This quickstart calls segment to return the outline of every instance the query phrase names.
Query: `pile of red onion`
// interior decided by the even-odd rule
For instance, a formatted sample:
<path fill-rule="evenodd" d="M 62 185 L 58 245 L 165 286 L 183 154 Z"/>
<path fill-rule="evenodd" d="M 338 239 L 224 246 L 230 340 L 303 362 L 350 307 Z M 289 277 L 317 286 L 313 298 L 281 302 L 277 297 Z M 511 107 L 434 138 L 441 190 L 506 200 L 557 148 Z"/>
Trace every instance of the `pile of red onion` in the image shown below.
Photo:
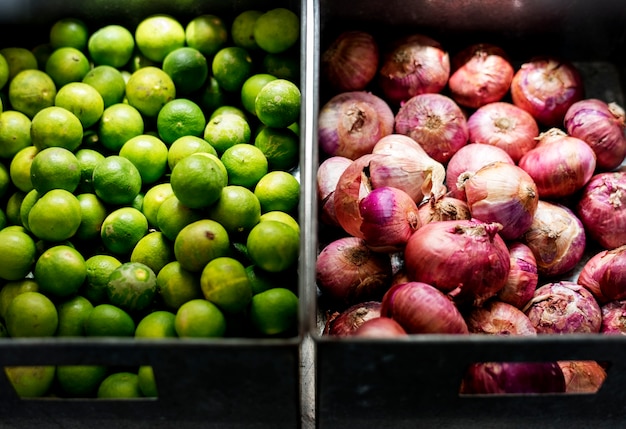
<path fill-rule="evenodd" d="M 316 267 L 321 309 L 332 316 L 323 334 L 384 338 L 420 334 L 485 335 L 545 335 L 587 333 L 626 335 L 626 201 L 626 168 L 620 168 L 626 158 L 625 113 L 615 100 L 586 99 L 583 77 L 575 65 L 565 59 L 546 56 L 529 58 L 514 68 L 505 49 L 493 43 L 476 43 L 456 52 L 448 52 L 443 44 L 424 34 L 404 35 L 391 44 L 380 44 L 370 33 L 351 31 L 338 36 L 322 55 L 324 84 L 334 92 L 322 104 L 319 119 L 320 168 L 317 175 L 320 231 L 332 238 L 321 243 Z M 596 391 L 607 373 L 596 361 L 561 361 L 557 362 L 481 362 L 471 367 L 463 381 L 462 393 L 516 393 Z"/>

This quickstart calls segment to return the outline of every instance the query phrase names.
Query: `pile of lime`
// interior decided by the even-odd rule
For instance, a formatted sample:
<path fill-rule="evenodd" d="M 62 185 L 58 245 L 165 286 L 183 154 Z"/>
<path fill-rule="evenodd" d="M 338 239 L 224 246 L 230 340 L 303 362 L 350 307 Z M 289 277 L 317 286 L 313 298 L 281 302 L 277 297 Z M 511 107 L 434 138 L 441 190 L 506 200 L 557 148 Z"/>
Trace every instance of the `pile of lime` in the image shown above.
<path fill-rule="evenodd" d="M 299 17 L 287 8 L 249 10 L 228 19 L 206 13 L 188 21 L 166 14 L 147 15 L 133 28 L 111 23 L 97 27 L 76 17 L 61 18 L 50 26 L 49 38 L 34 46 L 11 45 L 0 48 L 0 334 L 5 337 L 54 337 L 217 338 L 225 337 L 282 338 L 297 335 L 300 183 L 298 178 L 300 93 L 299 86 Z M 43 396 L 55 385 L 59 396 L 133 397 L 157 394 L 151 367 L 139 367 L 136 372 L 117 373 L 97 365 L 55 367 L 17 367 L 5 369 L 20 396 Z"/>

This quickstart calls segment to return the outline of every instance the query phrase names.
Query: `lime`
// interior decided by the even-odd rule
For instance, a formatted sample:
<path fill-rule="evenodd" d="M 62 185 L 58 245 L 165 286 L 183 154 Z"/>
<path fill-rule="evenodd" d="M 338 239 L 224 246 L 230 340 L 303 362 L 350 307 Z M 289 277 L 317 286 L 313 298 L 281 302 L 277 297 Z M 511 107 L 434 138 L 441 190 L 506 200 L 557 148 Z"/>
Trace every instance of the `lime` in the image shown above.
<path fill-rule="evenodd" d="M 135 322 L 129 314 L 121 308 L 111 304 L 104 303 L 96 305 L 90 313 L 85 321 L 85 331 L 87 336 L 94 337 L 130 337 L 134 336 L 135 328 Z"/>
<path fill-rule="evenodd" d="M 6 375 L 17 395 L 22 398 L 34 398 L 41 397 L 47 394 L 52 387 L 55 378 L 56 366 L 6 366 L 4 369 Z"/>
<path fill-rule="evenodd" d="M 19 151 L 30 146 L 32 142 L 30 134 L 31 124 L 31 119 L 23 113 L 16 111 L 7 110 L 0 113 L 0 158 L 9 159 L 13 158 Z"/>
<path fill-rule="evenodd" d="M 171 171 L 177 163 L 182 159 L 194 153 L 200 152 L 207 153 L 217 156 L 217 151 L 207 141 L 200 137 L 187 135 L 178 138 L 170 145 L 168 153 L 168 165 Z"/>
<path fill-rule="evenodd" d="M 190 300 L 202 298 L 203 296 L 200 284 L 200 276 L 196 273 L 187 270 L 182 267 L 179 261 L 171 261 L 162 268 L 157 275 L 157 294 L 159 299 L 167 309 L 174 311 L 178 310 L 181 305 Z"/>
<path fill-rule="evenodd" d="M 75 248 L 65 245 L 55 245 L 44 251 L 35 263 L 34 273 L 34 277 L 39 286 L 39 291 L 49 296 L 60 297 L 67 297 L 76 294 L 82 285 L 86 278 L 87 272 L 85 261 L 82 255 Z"/>
<path fill-rule="evenodd" d="M 4 56 L 0 53 L 0 89 L 4 88 L 4 86 L 8 83 L 10 70 L 9 69 L 9 65 L 7 61 Z"/>
<path fill-rule="evenodd" d="M 133 137 L 140 135 L 144 133 L 144 120 L 139 110 L 129 104 L 123 103 L 117 103 L 105 108 L 98 126 L 98 132 L 102 145 L 107 149 L 113 152 L 118 152 L 127 140 Z"/>
<path fill-rule="evenodd" d="M 119 152 L 119 156 L 130 160 L 139 172 L 142 184 L 151 184 L 157 182 L 164 174 L 167 168 L 168 149 L 166 145 L 162 140 L 155 136 L 150 134 L 143 134 L 131 138 L 123 144 Z"/>
<path fill-rule="evenodd" d="M 51 106 L 42 109 L 32 118 L 31 129 L 31 136 L 32 144 L 40 150 L 49 147 L 62 147 L 70 151 L 76 150 L 82 142 L 83 134 L 83 126 L 78 117 L 72 112 L 65 108 L 57 106 Z"/>
<path fill-rule="evenodd" d="M 226 319 L 220 309 L 214 304 L 204 299 L 195 299 L 182 304 L 176 313 L 175 322 L 175 328 L 179 337 L 184 338 L 202 338 L 223 337 L 226 331 Z"/>
<path fill-rule="evenodd" d="M 218 154 L 222 154 L 227 149 L 236 144 L 245 143 L 249 143 L 251 136 L 251 129 L 247 120 L 238 115 L 228 114 L 220 114 L 210 119 L 205 128 L 203 136 L 205 140 L 209 142 L 216 150 Z"/>
<path fill-rule="evenodd" d="M 275 8 L 264 13 L 256 19 L 253 30 L 255 40 L 259 47 L 265 51 L 271 53 L 278 53 L 283 52 L 295 45 L 299 38 L 300 30 L 300 24 L 298 16 L 290 10 L 285 8 Z"/>
<path fill-rule="evenodd" d="M 275 128 L 264 126 L 257 134 L 254 141 L 254 145 L 260 149 L 268 160 L 269 170 L 281 170 L 288 171 L 296 167 L 299 161 L 299 137 L 295 132 L 288 128 Z"/>
<path fill-rule="evenodd" d="M 206 119 L 202 110 L 199 105 L 189 99 L 181 98 L 177 98 L 164 105 L 157 115 L 157 130 L 159 135 L 164 142 L 169 145 L 178 139 L 185 136 L 202 136 L 206 125 Z"/>
<path fill-rule="evenodd" d="M 228 173 L 229 185 L 238 185 L 253 189 L 261 178 L 268 172 L 268 161 L 263 151 L 254 145 L 242 143 L 243 144 L 236 144 L 225 150 L 220 158 Z"/>
<path fill-rule="evenodd" d="M 81 209 L 81 222 L 78 229 L 75 234 L 75 237 L 81 240 L 90 240 L 99 239 L 101 227 L 108 213 L 108 210 L 105 204 L 93 193 L 83 193 L 76 196 L 79 202 Z"/>
<path fill-rule="evenodd" d="M 126 372 L 116 372 L 105 377 L 98 387 L 96 395 L 99 398 L 117 399 L 124 398 L 139 398 L 143 396 L 139 387 L 139 378 L 136 373 Z"/>
<path fill-rule="evenodd" d="M 282 222 L 270 220 L 266 220 L 257 224 L 250 232 L 247 238 L 246 245 L 249 257 L 255 265 L 269 272 L 279 272 L 284 271 L 295 265 L 298 259 L 299 254 L 300 238 L 292 227 Z"/>
<path fill-rule="evenodd" d="M 109 213 L 102 223 L 101 232 L 101 236 L 102 242 L 106 249 L 117 255 L 124 255 L 129 254 L 139 241 L 148 232 L 148 223 L 146 218 L 141 211 L 132 207 L 121 207 Z"/>
<path fill-rule="evenodd" d="M 148 17 L 142 20 L 138 25 L 135 31 L 135 41 L 138 48 L 145 57 L 154 62 L 162 62 L 169 52 L 185 45 L 185 29 L 176 19 L 171 16 L 164 14 L 156 14 Z"/>
<path fill-rule="evenodd" d="M 297 234 L 300 235 L 300 227 L 298 221 L 294 217 L 289 214 L 285 212 L 276 210 L 277 211 L 269 211 L 262 214 L 259 220 L 261 222 L 268 220 L 272 220 L 282 222 L 292 227 Z"/>
<path fill-rule="evenodd" d="M 175 85 L 177 94 L 184 95 L 192 93 L 203 86 L 209 74 L 209 68 L 206 57 L 197 49 L 185 45 L 170 52 L 163 61 L 162 68 L 171 78 Z"/>
<path fill-rule="evenodd" d="M 241 117 L 242 119 L 247 120 L 246 114 L 242 108 L 232 105 L 221 105 L 212 112 L 209 118 L 211 120 L 223 114 L 233 114 Z"/>
<path fill-rule="evenodd" d="M 253 66 L 252 58 L 246 49 L 236 46 L 229 46 L 221 49 L 217 52 L 213 58 L 211 67 L 213 76 L 218 82 L 221 88 L 229 92 L 239 92 L 246 79 L 252 74 Z"/>
<path fill-rule="evenodd" d="M 31 182 L 34 188 L 42 194 L 53 189 L 64 189 L 70 192 L 74 192 L 77 188 L 81 179 L 81 167 L 79 162 L 73 152 L 61 147 L 47 147 L 37 153 L 33 159 L 30 170 Z"/>
<path fill-rule="evenodd" d="M 60 47 L 53 51 L 47 61 L 45 67 L 45 71 L 55 84 L 57 89 L 71 82 L 80 82 L 89 71 L 91 67 L 87 56 L 81 51 L 73 47 Z"/>
<path fill-rule="evenodd" d="M 73 113 L 81 122 L 83 130 L 90 127 L 98 122 L 104 110 L 104 100 L 96 88 L 84 82 L 72 82 L 65 85 L 58 90 L 55 99 L 55 105 L 66 109 Z"/>
<path fill-rule="evenodd" d="M 28 215 L 28 225 L 31 232 L 39 239 L 54 242 L 59 242 L 71 238 L 77 231 L 82 220 L 82 213 L 80 203 L 74 194 L 64 189 L 53 189 L 42 195 L 35 203 L 32 207 Z"/>
<path fill-rule="evenodd" d="M 258 199 L 250 189 L 237 185 L 227 185 L 222 190 L 220 198 L 210 207 L 208 213 L 210 218 L 220 223 L 226 230 L 231 235 L 247 233 L 250 229 L 258 223 L 261 215 L 261 207 Z"/>
<path fill-rule="evenodd" d="M 191 208 L 200 208 L 207 207 L 215 202 L 220 196 L 222 188 L 227 185 L 228 179 L 226 170 L 220 160 L 216 157 L 212 155 L 204 153 L 195 153 L 184 158 L 179 161 L 172 170 L 170 178 L 170 182 L 175 196 L 185 205 Z"/>
<path fill-rule="evenodd" d="M 45 295 L 39 292 L 33 291 L 28 291 L 15 296 L 8 306 L 6 311 L 5 320 L 7 330 L 10 337 L 49 337 L 54 336 L 58 325 L 58 314 L 54 303 Z"/>
<path fill-rule="evenodd" d="M 56 336 L 61 337 L 66 337 L 71 336 L 73 337 L 85 335 L 84 324 L 85 320 L 93 309 L 93 304 L 86 298 L 80 295 L 75 295 L 57 304 L 57 311 L 59 320 L 57 329 Z"/>
<path fill-rule="evenodd" d="M 257 331 L 264 335 L 273 336 L 287 333 L 296 334 L 297 332 L 298 309 L 299 303 L 298 297 L 289 289 L 277 287 L 266 290 L 257 294 L 252 297 L 250 307 L 250 319 L 253 326 Z"/>
<path fill-rule="evenodd" d="M 140 239 L 132 251 L 130 257 L 130 261 L 142 263 L 150 268 L 156 275 L 168 263 L 174 259 L 173 244 L 161 231 L 152 231 Z"/>
<path fill-rule="evenodd" d="M 35 189 L 33 189 L 27 193 L 22 202 L 20 206 L 20 214 L 21 224 L 26 230 L 31 231 L 28 223 L 28 216 L 32 208 L 42 194 Z"/>
<path fill-rule="evenodd" d="M 175 240 L 174 245 L 174 252 L 176 260 L 180 262 L 181 266 L 186 269 L 193 272 L 200 272 L 208 262 L 215 258 L 228 255 L 230 250 L 230 241 L 228 233 L 224 227 L 216 221 L 209 219 L 202 219 L 186 226 L 180 231 Z"/>
<path fill-rule="evenodd" d="M 254 192 L 260 202 L 263 213 L 276 210 L 292 213 L 297 209 L 300 196 L 300 185 L 296 177 L 284 171 L 271 171 L 260 179 L 255 188 Z"/>
<path fill-rule="evenodd" d="M 55 83 L 51 77 L 43 71 L 35 69 L 28 69 L 19 73 L 10 81 L 9 85 L 8 98 L 13 109 L 22 113 L 31 118 L 38 112 L 44 108 L 53 106 L 57 91 Z"/>
<path fill-rule="evenodd" d="M 134 200 L 140 192 L 142 185 L 142 180 L 140 172 L 134 164 L 128 159 L 118 155 L 111 155 L 97 163 L 93 170 L 93 184 L 96 195 L 106 203 L 113 204 L 128 204 Z"/>
<path fill-rule="evenodd" d="M 173 195 L 171 184 L 169 182 L 165 182 L 153 186 L 144 193 L 143 204 L 141 210 L 146 217 L 150 226 L 156 227 L 158 224 L 157 218 L 158 212 L 162 203 Z"/>
<path fill-rule="evenodd" d="M 148 397 L 158 397 L 158 392 L 157 385 L 152 366 L 147 365 L 143 365 L 139 367 L 137 374 L 138 374 L 138 381 L 140 390 L 143 396 Z"/>
<path fill-rule="evenodd" d="M 300 112 L 301 102 L 301 94 L 299 88 L 291 81 L 284 79 L 276 79 L 269 82 L 259 91 L 255 100 L 255 109 L 257 116 L 262 123 L 270 127 L 283 128 L 288 126 L 297 121 Z"/>
<path fill-rule="evenodd" d="M 156 292 L 156 276 L 153 270 L 148 266 L 139 262 L 126 262 L 119 266 L 110 274 L 107 286 L 107 293 L 110 303 L 127 311 L 133 312 L 144 309 L 151 305 Z"/>
<path fill-rule="evenodd" d="M 174 83 L 170 76 L 161 69 L 154 66 L 148 66 L 139 69 L 132 73 L 126 85 L 126 97 L 130 105 L 134 107 L 147 117 L 156 117 L 163 106 L 176 97 L 176 88 Z"/>
<path fill-rule="evenodd" d="M 181 230 L 186 226 L 196 221 L 203 219 L 203 213 L 198 209 L 193 209 L 188 207 L 180 202 L 177 197 L 173 195 L 162 202 L 158 209 L 156 226 L 169 240 L 174 241 Z"/>
<path fill-rule="evenodd" d="M 75 18 L 63 18 L 54 22 L 50 28 L 49 37 L 49 42 L 52 48 L 55 49 L 62 47 L 72 47 L 83 51 L 87 46 L 89 31 L 87 25 L 83 20 Z"/>
<path fill-rule="evenodd" d="M 104 108 L 123 102 L 126 84 L 122 72 L 111 66 L 105 65 L 101 65 L 93 68 L 85 75 L 82 81 L 96 89 L 103 99 Z"/>
<path fill-rule="evenodd" d="M 78 150 L 74 154 L 79 163 L 80 169 L 80 180 L 77 189 L 82 192 L 94 193 L 93 180 L 93 171 L 97 163 L 103 160 L 105 157 L 102 153 L 96 150 L 88 148 L 83 148 Z"/>
<path fill-rule="evenodd" d="M 36 250 L 35 242 L 31 236 L 24 232 L 2 229 L 0 232 L 0 278 L 7 280 L 21 280 L 29 273 L 35 262 Z"/>
<path fill-rule="evenodd" d="M 107 375 L 107 370 L 106 366 L 100 365 L 59 365 L 56 369 L 56 381 L 64 397 L 74 397 L 79 398 L 94 397 L 101 383 Z"/>
<path fill-rule="evenodd" d="M 110 274 L 119 266 L 123 263 L 114 256 L 103 254 L 97 254 L 86 259 L 85 263 L 87 271 L 86 279 L 81 293 L 88 299 L 96 305 L 107 301 L 106 288 Z"/>
<path fill-rule="evenodd" d="M 22 232 L 28 232 L 22 225 L 20 215 L 20 210 L 22 202 L 27 193 L 20 190 L 17 190 L 10 195 L 7 201 L 5 211 L 7 219 L 9 225 L 5 229 L 12 228 L 9 230 L 13 231 L 17 229 Z"/>
<path fill-rule="evenodd" d="M 22 70 L 36 70 L 38 66 L 37 60 L 33 52 L 26 48 L 21 46 L 11 46 L 0 49 L 0 53 L 7 63 L 9 71 L 8 77 L 8 81 L 13 80 Z"/>
<path fill-rule="evenodd" d="M 105 65 L 120 69 L 127 64 L 131 58 L 135 47 L 135 42 L 133 34 L 127 29 L 120 25 L 111 24 L 101 27 L 90 35 L 88 42 L 88 52 L 95 65 Z"/>
<path fill-rule="evenodd" d="M 232 22 L 231 27 L 231 35 L 234 45 L 250 50 L 255 50 L 259 49 L 254 36 L 254 28 L 256 21 L 264 12 L 257 10 L 245 10 L 236 16 Z"/>
<path fill-rule="evenodd" d="M 242 86 L 241 91 L 241 101 L 244 108 L 250 113 L 256 116 L 255 105 L 255 101 L 259 91 L 268 83 L 273 80 L 278 79 L 274 76 L 267 73 L 258 73 L 249 77 Z"/>
<path fill-rule="evenodd" d="M 0 319 L 6 320 L 6 310 L 13 299 L 18 295 L 24 292 L 31 291 L 38 292 L 38 283 L 32 278 L 24 278 L 20 280 L 10 281 L 6 282 L 2 288 L 0 288 Z"/>
<path fill-rule="evenodd" d="M 233 258 L 229 257 L 218 257 L 208 262 L 202 271 L 200 282 L 202 291 L 205 298 L 219 307 L 223 312 L 231 314 L 240 313 L 247 308 L 252 296 L 252 292 L 251 285 L 244 266 L 240 262 Z"/>
<path fill-rule="evenodd" d="M 212 56 L 228 42 L 228 31 L 224 22 L 220 17 L 210 14 L 204 14 L 194 18 L 186 25 L 185 32 L 186 44 L 190 47 L 196 49 L 206 56 Z"/>
<path fill-rule="evenodd" d="M 276 54 L 268 53 L 263 57 L 261 70 L 264 72 L 273 75 L 279 78 L 285 79 L 295 83 L 299 82 L 300 78 L 300 59 L 299 55 L 294 54 L 290 51 Z"/>
<path fill-rule="evenodd" d="M 144 316 L 137 325 L 135 332 L 135 338 L 169 338 L 178 337 L 175 328 L 175 314 L 169 311 L 163 310 L 158 310 Z"/>

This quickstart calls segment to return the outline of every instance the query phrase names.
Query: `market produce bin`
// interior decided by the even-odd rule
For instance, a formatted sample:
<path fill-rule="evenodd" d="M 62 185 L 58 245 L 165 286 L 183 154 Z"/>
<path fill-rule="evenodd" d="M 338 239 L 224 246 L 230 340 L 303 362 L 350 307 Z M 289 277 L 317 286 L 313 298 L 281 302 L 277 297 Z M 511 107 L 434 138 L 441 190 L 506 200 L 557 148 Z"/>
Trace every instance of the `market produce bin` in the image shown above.
<path fill-rule="evenodd" d="M 305 329 L 304 308 L 300 303 L 298 330 L 292 337 L 262 338 L 257 336 L 199 340 L 195 339 L 71 338 L 24 339 L 4 338 L 0 341 L 0 368 L 12 366 L 67 365 L 103 365 L 108 368 L 135 369 L 141 365 L 152 365 L 159 393 L 155 398 L 126 399 L 66 398 L 55 397 L 19 398 L 2 370 L 0 376 L 0 428 L 100 427 L 121 428 L 199 428 L 291 428 L 300 426 L 300 342 Z M 110 24 L 120 24 L 132 29 L 145 17 L 158 13 L 170 14 L 183 22 L 202 14 L 215 14 L 229 23 L 238 13 L 252 9 L 263 11 L 279 7 L 289 8 L 300 17 L 301 34 L 306 34 L 306 2 L 278 1 L 116 1 L 45 1 L 13 2 L 0 2 L 0 22 L 5 39 L 2 46 L 21 46 L 31 48 L 47 41 L 51 25 L 55 20 L 68 17 L 82 19 L 92 28 Z M 303 196 L 299 215 L 304 221 L 307 205 Z M 303 176 L 300 181 L 304 184 L 308 181 Z"/>
<path fill-rule="evenodd" d="M 482 335 L 415 335 L 399 339 L 370 339 L 322 335 L 328 309 L 320 299 L 319 291 L 312 287 L 308 291 L 310 324 L 316 352 L 316 423 L 318 428 L 528 428 L 532 427 L 609 428 L 622 426 L 626 415 L 626 398 L 621 387 L 625 378 L 624 356 L 626 341 L 625 337 L 590 334 L 540 335 L 533 337 L 510 337 Z M 385 42 L 405 34 L 420 33 L 438 40 L 450 52 L 456 52 L 473 42 L 491 42 L 505 48 L 517 65 L 534 55 L 554 53 L 575 62 L 583 73 L 588 96 L 623 103 L 626 42 L 626 10 L 620 1 L 585 2 L 581 1 L 412 1 L 362 2 L 357 6 L 343 2 L 321 0 L 316 15 L 319 52 L 323 51 L 338 34 L 347 29 L 367 30 Z M 609 363 L 606 380 L 596 394 L 462 395 L 458 392 L 466 369 L 472 362 L 528 362 L 558 360 L 592 360 Z M 317 74 L 319 101 L 317 112 L 333 93 L 320 82 L 319 56 Z M 320 222 L 317 235 L 318 246 L 329 241 L 324 235 L 325 228 Z M 316 278 L 312 277 L 307 282 L 313 284 Z"/>

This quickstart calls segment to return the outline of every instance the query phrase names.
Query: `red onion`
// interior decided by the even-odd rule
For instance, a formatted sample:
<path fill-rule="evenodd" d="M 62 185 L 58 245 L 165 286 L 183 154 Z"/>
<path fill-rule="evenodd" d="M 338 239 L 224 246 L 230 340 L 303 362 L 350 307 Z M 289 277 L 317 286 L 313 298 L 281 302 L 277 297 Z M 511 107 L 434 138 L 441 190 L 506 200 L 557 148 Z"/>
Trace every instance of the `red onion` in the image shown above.
<path fill-rule="evenodd" d="M 468 206 L 466 202 L 460 199 L 444 195 L 443 197 L 430 199 L 418 207 L 418 213 L 422 225 L 431 222 L 449 220 L 467 220 L 471 219 L 471 214 Z"/>
<path fill-rule="evenodd" d="M 611 301 L 601 306 L 602 320 L 600 332 L 604 334 L 613 334 L 626 335 L 626 301 Z"/>
<path fill-rule="evenodd" d="M 370 300 L 379 300 L 389 287 L 392 276 L 391 262 L 388 255 L 374 252 L 367 247 L 364 240 L 354 237 L 341 237 L 326 245 L 318 255 L 316 263 L 316 277 L 317 285 L 321 292 L 331 300 L 339 304 L 348 306 L 360 302 Z"/>
<path fill-rule="evenodd" d="M 430 333 L 449 334 L 468 334 L 468 329 L 466 323 L 454 303 L 439 290 L 432 286 L 421 282 L 409 282 L 392 286 L 383 297 L 381 304 L 381 316 L 392 318 L 402 326 L 408 334 L 426 334 Z"/>
<path fill-rule="evenodd" d="M 556 362 L 481 362 L 471 364 L 462 381 L 460 393 L 465 394 L 527 394 L 550 393 L 563 393 L 565 389 L 565 381 L 562 371 Z"/>
<path fill-rule="evenodd" d="M 598 99 L 584 99 L 573 104 L 566 113 L 564 120 L 564 125 L 569 135 L 583 140 L 592 148 L 596 155 L 598 168 L 602 170 L 612 170 L 620 165 L 626 156 L 626 139 L 624 132 L 626 115 L 623 108 L 616 103 L 607 103 Z"/>
<path fill-rule="evenodd" d="M 598 362 L 589 360 L 590 361 L 557 361 L 563 373 L 565 380 L 565 393 L 596 393 L 602 385 L 607 375 L 605 370 Z"/>
<path fill-rule="evenodd" d="M 376 317 L 378 318 L 373 318 L 366 321 L 354 332 L 354 336 L 358 337 L 373 338 L 394 338 L 402 336 L 407 336 L 406 332 L 399 323 L 392 319 L 387 317 Z"/>
<path fill-rule="evenodd" d="M 530 113 L 540 124 L 550 127 L 554 127 L 562 125 L 565 114 L 571 105 L 583 98 L 584 94 L 584 89 L 582 77 L 574 65 L 568 62 L 552 57 L 539 57 L 522 64 L 513 77 L 510 90 L 513 103 Z"/>
<path fill-rule="evenodd" d="M 497 222 L 501 224 L 502 228 L 499 233 L 505 240 L 518 239 L 530 226 L 537 208 L 539 196 L 536 185 L 528 173 L 518 166 L 504 162 L 494 162 L 483 167 L 474 173 L 461 174 L 458 179 L 464 183 L 458 186 L 465 190 L 467 203 L 473 218 L 489 223 Z"/>
<path fill-rule="evenodd" d="M 584 188 L 576 206 L 576 212 L 585 227 L 590 238 L 594 240 L 604 248 L 611 249 L 626 244 L 626 171 L 598 173 L 591 178 Z"/>
<path fill-rule="evenodd" d="M 435 39 L 419 34 L 414 34 L 399 39 L 388 49 L 383 58 L 379 73 L 379 83 L 385 98 L 392 104 L 399 104 L 418 94 L 429 93 L 438 93 L 446 86 L 450 73 L 450 60 L 449 55 Z"/>
<path fill-rule="evenodd" d="M 477 43 L 467 47 L 452 57 L 451 63 L 452 71 L 448 83 L 449 90 L 453 99 L 461 105 L 472 108 L 477 108 L 488 103 L 499 101 L 508 93 L 514 74 L 514 70 L 504 50 L 497 46 L 486 43 Z"/>
<path fill-rule="evenodd" d="M 505 102 L 493 102 L 480 107 L 469 116 L 467 123 L 470 143 L 481 143 L 502 148 L 516 164 L 524 154 L 536 146 L 539 133 L 539 128 L 535 119 L 526 111 L 511 103 Z"/>
<path fill-rule="evenodd" d="M 332 156 L 336 155 L 354 159 L 371 152 L 373 147 L 379 139 L 393 132 L 394 122 L 394 115 L 388 104 L 379 97 L 369 92 L 361 91 L 352 91 L 338 94 L 331 98 L 320 110 L 318 120 L 319 133 L 318 138 L 321 150 L 328 155 Z"/>
<path fill-rule="evenodd" d="M 536 335 L 536 331 L 529 319 L 521 310 L 514 306 L 507 303 L 495 300 L 487 301 L 482 307 L 474 307 L 470 312 L 466 318 L 467 325 L 470 333 L 497 335 Z"/>
<path fill-rule="evenodd" d="M 368 246 L 377 252 L 395 252 L 403 249 L 412 233 L 421 226 L 416 203 L 406 192 L 394 187 L 381 187 L 373 190 L 359 202 L 359 208 L 362 219 L 361 230 L 364 239 Z"/>
<path fill-rule="evenodd" d="M 622 300 L 626 299 L 626 244 L 610 251 L 613 257 L 603 259 L 604 263 L 603 271 L 598 283 L 603 297 L 610 301 Z"/>
<path fill-rule="evenodd" d="M 538 334 L 594 333 L 599 333 L 602 319 L 601 309 L 591 293 L 582 286 L 570 281 L 562 281 L 546 284 L 537 288 L 533 297 L 523 310 L 536 328 Z"/>
<path fill-rule="evenodd" d="M 373 35 L 364 31 L 353 30 L 343 32 L 336 37 L 321 55 L 320 62 L 321 75 L 330 86 L 337 92 L 354 91 L 363 90 L 374 78 L 378 70 L 379 60 L 379 47 Z"/>
<path fill-rule="evenodd" d="M 538 271 L 540 276 L 552 277 L 562 275 L 574 269 L 581 260 L 585 251 L 586 241 L 585 231 L 582 223 L 570 209 L 560 204 L 540 200 L 531 225 L 520 240 L 530 248 L 536 260 Z"/>
<path fill-rule="evenodd" d="M 359 327 L 363 325 L 368 320 L 380 317 L 380 313 L 381 305 L 380 301 L 365 301 L 353 305 L 339 312 L 334 312 L 328 317 L 325 325 L 323 334 L 327 335 L 342 336 L 353 335 Z"/>
<path fill-rule="evenodd" d="M 458 105 L 450 98 L 444 95 L 435 93 L 427 93 L 417 95 L 407 100 L 399 109 L 395 117 L 395 132 L 409 136 L 421 145 L 429 156 L 441 163 L 447 163 L 454 153 L 467 144 L 469 135 L 465 115 Z"/>
<path fill-rule="evenodd" d="M 510 268 L 506 283 L 502 289 L 498 292 L 497 297 L 500 301 L 510 304 L 521 310 L 533 296 L 538 283 L 538 273 L 536 260 L 530 248 L 521 242 L 513 242 L 508 245 L 510 257 Z"/>
<path fill-rule="evenodd" d="M 448 195 L 466 201 L 465 191 L 457 187 L 459 176 L 463 173 L 470 171 L 477 171 L 484 166 L 492 162 L 500 161 L 514 164 L 512 158 L 501 148 L 487 144 L 469 143 L 458 150 L 450 159 L 446 167 L 446 185 L 449 191 Z"/>
<path fill-rule="evenodd" d="M 536 183 L 540 198 L 544 199 L 561 198 L 570 196 L 581 189 L 593 176 L 596 165 L 596 157 L 591 147 L 582 140 L 569 136 L 560 129 L 553 128 L 540 135 L 538 144 L 520 159 L 518 165 L 528 173 Z"/>
<path fill-rule="evenodd" d="M 577 278 L 577 283 L 583 286 L 590 291 L 597 301 L 601 304 L 605 303 L 609 300 L 603 296 L 600 285 L 601 280 L 607 265 L 614 256 L 615 252 L 607 250 L 603 250 L 592 255 L 584 264 Z"/>
<path fill-rule="evenodd" d="M 339 226 L 335 216 L 334 203 L 334 193 L 340 176 L 352 162 L 350 159 L 339 156 L 335 156 L 326 159 L 320 163 L 316 174 L 317 184 L 317 195 L 319 203 L 320 215 L 320 220 L 325 224 L 333 226 Z"/>
<path fill-rule="evenodd" d="M 507 246 L 498 233 L 502 225 L 494 223 L 486 223 L 475 220 L 456 220 L 429 223 L 416 230 L 407 243 L 405 250 L 405 264 L 408 276 L 413 281 L 427 283 L 448 294 L 459 304 L 472 304 L 478 306 L 494 295 L 504 286 L 510 267 L 510 259 Z"/>

